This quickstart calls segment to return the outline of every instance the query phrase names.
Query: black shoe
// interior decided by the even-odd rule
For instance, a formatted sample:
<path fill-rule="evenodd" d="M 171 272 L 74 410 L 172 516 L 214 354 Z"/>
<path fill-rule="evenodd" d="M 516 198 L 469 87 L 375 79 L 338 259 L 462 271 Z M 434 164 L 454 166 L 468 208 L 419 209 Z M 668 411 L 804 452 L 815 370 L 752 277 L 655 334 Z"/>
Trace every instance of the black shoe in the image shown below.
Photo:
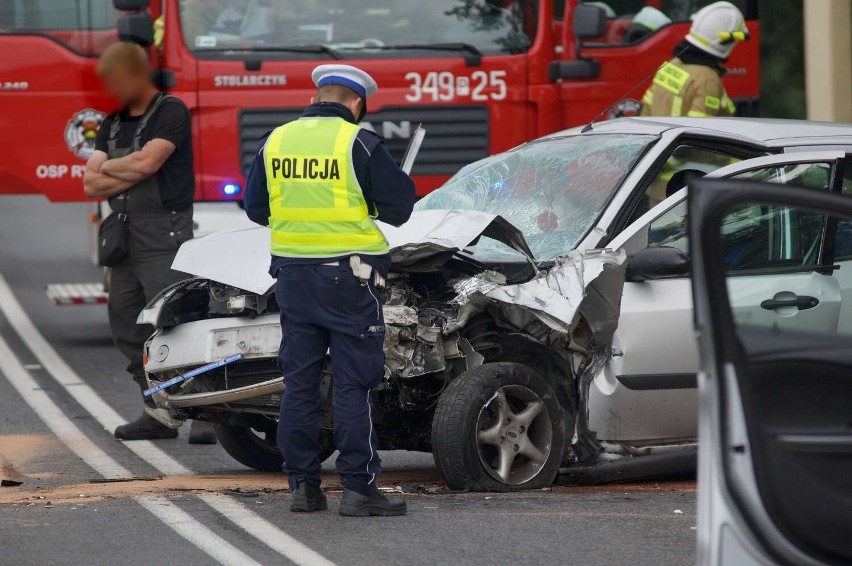
<path fill-rule="evenodd" d="M 188 440 L 189 444 L 198 445 L 214 445 L 218 443 L 211 423 L 203 421 L 193 420 L 191 426 Z"/>
<path fill-rule="evenodd" d="M 369 495 L 364 495 L 354 491 L 345 489 L 339 508 L 339 514 L 343 516 L 354 517 L 379 516 L 399 516 L 407 514 L 407 504 L 403 499 L 386 497 L 381 491 L 374 487 Z"/>
<path fill-rule="evenodd" d="M 310 512 L 327 510 L 328 506 L 326 497 L 319 486 L 312 486 L 303 481 L 293 493 L 290 508 L 290 512 Z"/>
<path fill-rule="evenodd" d="M 114 434 L 117 439 L 128 441 L 139 440 L 172 439 L 178 437 L 178 431 L 165 426 L 155 419 L 144 412 L 141 417 L 134 421 L 116 428 Z"/>

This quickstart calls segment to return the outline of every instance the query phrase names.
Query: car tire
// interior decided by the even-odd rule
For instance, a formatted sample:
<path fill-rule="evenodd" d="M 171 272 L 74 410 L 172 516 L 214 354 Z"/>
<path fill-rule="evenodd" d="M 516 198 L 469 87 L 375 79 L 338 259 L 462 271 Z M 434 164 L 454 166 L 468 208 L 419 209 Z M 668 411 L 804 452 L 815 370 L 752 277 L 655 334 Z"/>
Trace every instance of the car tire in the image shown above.
<path fill-rule="evenodd" d="M 214 429 L 217 440 L 229 455 L 242 464 L 255 470 L 269 472 L 282 472 L 283 458 L 274 436 L 269 440 L 260 433 L 248 426 L 237 426 L 220 423 L 214 423 Z M 321 463 L 329 459 L 335 451 L 330 431 L 321 433 L 320 443 L 323 447 L 320 457 Z"/>
<path fill-rule="evenodd" d="M 555 480 L 560 465 L 565 439 L 564 416 L 553 388 L 548 381 L 528 366 L 514 363 L 488 363 L 465 372 L 449 385 L 438 401 L 432 428 L 432 447 L 435 463 L 449 487 L 454 490 L 497 491 L 511 491 L 547 487 Z"/>

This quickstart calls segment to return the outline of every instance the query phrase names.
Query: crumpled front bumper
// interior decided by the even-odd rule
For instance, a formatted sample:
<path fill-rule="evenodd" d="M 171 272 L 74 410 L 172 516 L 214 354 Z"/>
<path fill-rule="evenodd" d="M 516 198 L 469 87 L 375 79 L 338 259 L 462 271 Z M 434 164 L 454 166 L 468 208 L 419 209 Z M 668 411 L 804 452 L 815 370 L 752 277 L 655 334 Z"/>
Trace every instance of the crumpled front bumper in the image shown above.
<path fill-rule="evenodd" d="M 279 317 L 276 313 L 254 317 L 236 317 L 216 318 L 181 324 L 174 327 L 158 330 L 149 340 L 146 345 L 147 362 L 146 370 L 149 374 L 162 375 L 172 372 L 179 372 L 213 362 L 241 352 L 246 360 L 272 358 L 278 355 L 281 339 L 281 331 Z"/>

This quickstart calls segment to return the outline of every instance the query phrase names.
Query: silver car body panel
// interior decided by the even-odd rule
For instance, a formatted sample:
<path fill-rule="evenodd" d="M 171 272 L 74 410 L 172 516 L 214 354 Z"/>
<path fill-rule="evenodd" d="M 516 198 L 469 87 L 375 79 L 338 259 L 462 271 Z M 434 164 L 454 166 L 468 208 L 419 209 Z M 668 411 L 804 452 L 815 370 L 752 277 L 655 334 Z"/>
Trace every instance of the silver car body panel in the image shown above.
<path fill-rule="evenodd" d="M 688 277 L 639 283 L 625 282 L 618 330 L 613 339 L 612 348 L 615 355 L 594 379 L 589 392 L 589 427 L 600 439 L 621 442 L 655 441 L 678 437 L 694 437 L 697 433 L 697 391 L 694 377 L 698 370 L 698 351 L 696 342 L 692 339 L 693 311 L 691 281 Z M 842 150 L 825 150 L 772 155 L 743 161 L 709 173 L 708 178 L 725 178 L 756 169 L 795 162 L 827 162 L 845 157 Z M 687 190 L 683 189 L 657 205 L 614 238 L 610 245 L 615 248 L 626 248 L 628 254 L 637 252 L 628 245 L 652 221 L 671 208 L 685 202 Z M 740 298 L 743 304 L 754 303 L 745 296 L 772 296 L 777 282 L 774 276 L 757 276 L 734 282 L 741 290 Z M 852 268 L 837 273 L 842 297 L 838 296 L 835 289 L 826 289 L 826 300 L 852 299 Z M 647 383 L 638 389 L 629 387 L 617 378 L 624 375 L 645 376 Z M 813 276 L 797 277 L 795 281 L 789 278 L 785 282 L 787 287 L 801 285 L 803 289 L 813 289 Z"/>

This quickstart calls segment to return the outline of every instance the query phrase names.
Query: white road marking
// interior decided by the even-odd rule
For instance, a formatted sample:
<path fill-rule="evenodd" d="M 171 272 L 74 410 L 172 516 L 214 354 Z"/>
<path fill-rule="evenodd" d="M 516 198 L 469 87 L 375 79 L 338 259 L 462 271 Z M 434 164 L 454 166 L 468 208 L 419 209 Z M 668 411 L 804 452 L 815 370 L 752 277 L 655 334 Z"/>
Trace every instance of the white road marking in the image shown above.
<path fill-rule="evenodd" d="M 81 432 L 79 428 L 70 420 L 31 376 L 11 349 L 5 340 L 0 336 L 0 370 L 19 394 L 58 439 L 99 474 L 106 478 L 123 479 L 133 477 L 130 471 L 116 461 Z"/>
<path fill-rule="evenodd" d="M 187 540 L 214 558 L 223 565 L 234 566 L 262 566 L 257 562 L 235 547 L 220 538 L 213 532 L 193 518 L 182 509 L 163 497 L 136 497 L 135 499 L 144 507 L 167 523 L 170 527 Z"/>
<path fill-rule="evenodd" d="M 106 478 L 125 479 L 133 478 L 133 474 L 101 449 L 74 424 L 30 375 L 4 339 L 0 336 L 0 370 L 17 392 L 60 441 L 64 444 L 100 475 Z M 138 502 L 166 525 L 224 566 L 261 565 L 211 531 L 168 500 L 161 498 L 135 497 Z"/>
<path fill-rule="evenodd" d="M 202 494 L 198 497 L 242 528 L 251 534 L 263 536 L 269 547 L 300 566 L 335 566 L 332 562 L 294 538 L 281 531 L 274 525 L 248 509 L 230 497 L 210 494 Z"/>
<path fill-rule="evenodd" d="M 15 296 L 2 274 L 0 274 L 0 310 L 23 341 L 58 384 L 111 434 L 116 427 L 127 422 L 95 392 L 65 361 L 38 330 Z M 232 499 L 226 504 L 220 503 L 220 499 L 210 496 L 199 496 L 209 505 L 246 532 L 270 548 L 286 557 L 299 566 L 334 566 L 331 562 L 246 507 Z M 192 471 L 149 441 L 123 442 L 123 446 L 129 449 L 164 475 L 192 475 Z"/>
<path fill-rule="evenodd" d="M 79 376 L 65 361 L 37 329 L 16 298 L 4 277 L 0 273 L 0 309 L 26 345 L 37 357 L 41 364 L 72 397 L 79 404 L 91 415 L 112 435 L 115 428 L 127 422 L 88 385 Z M 173 459 L 149 441 L 126 442 L 125 446 L 165 475 L 191 475 L 191 471 Z M 128 390 L 136 388 L 128 377 Z"/>

